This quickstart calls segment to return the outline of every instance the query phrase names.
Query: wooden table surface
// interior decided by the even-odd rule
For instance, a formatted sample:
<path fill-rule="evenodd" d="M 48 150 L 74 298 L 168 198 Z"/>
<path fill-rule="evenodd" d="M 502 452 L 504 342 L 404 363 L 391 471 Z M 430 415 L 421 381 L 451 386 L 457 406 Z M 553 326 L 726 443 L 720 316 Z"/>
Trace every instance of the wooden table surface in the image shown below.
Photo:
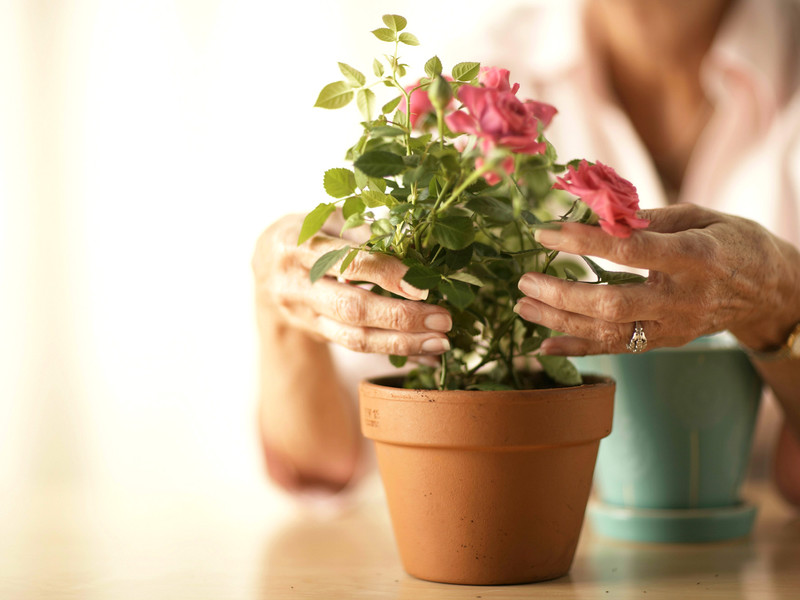
<path fill-rule="evenodd" d="M 586 525 L 571 572 L 559 580 L 523 586 L 474 587 L 437 584 L 414 579 L 403 572 L 394 545 L 386 508 L 379 493 L 340 514 L 319 517 L 296 509 L 285 500 L 275 500 L 276 493 L 199 489 L 130 491 L 64 484 L 5 493 L 0 505 L 0 600 L 58 599 L 123 600 L 358 598 L 422 599 L 579 598 L 695 598 L 800 599 L 800 514 L 785 506 L 767 486 L 750 485 L 745 494 L 761 508 L 750 539 L 702 545 L 657 545 L 628 543 L 599 538 Z"/>

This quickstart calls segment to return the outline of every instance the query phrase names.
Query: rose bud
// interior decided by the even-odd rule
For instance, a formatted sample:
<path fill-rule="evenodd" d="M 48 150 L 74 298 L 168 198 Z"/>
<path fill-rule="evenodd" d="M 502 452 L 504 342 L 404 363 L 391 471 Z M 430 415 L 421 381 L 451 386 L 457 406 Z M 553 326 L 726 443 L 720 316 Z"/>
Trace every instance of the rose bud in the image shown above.
<path fill-rule="evenodd" d="M 442 111 L 448 106 L 453 97 L 451 86 L 443 76 L 439 75 L 431 81 L 428 90 L 428 96 L 432 104 L 437 110 Z"/>

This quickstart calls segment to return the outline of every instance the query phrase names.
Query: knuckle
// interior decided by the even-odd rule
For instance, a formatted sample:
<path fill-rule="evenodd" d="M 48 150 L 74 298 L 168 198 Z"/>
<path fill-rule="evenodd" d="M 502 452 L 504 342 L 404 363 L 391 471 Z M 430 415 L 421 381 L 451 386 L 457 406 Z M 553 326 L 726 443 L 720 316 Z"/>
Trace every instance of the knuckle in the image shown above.
<path fill-rule="evenodd" d="M 412 343 L 408 336 L 395 336 L 395 337 L 391 344 L 392 348 L 391 353 L 402 356 L 407 356 L 415 354 L 419 352 L 418 345 Z"/>
<path fill-rule="evenodd" d="M 618 349 L 621 344 L 627 344 L 628 339 L 624 339 L 626 334 L 620 332 L 620 328 L 609 323 L 600 323 L 596 329 L 596 339 L 602 346 L 604 348 L 609 350 Z"/>
<path fill-rule="evenodd" d="M 359 299 L 344 295 L 337 295 L 334 301 L 333 310 L 335 317 L 341 322 L 349 324 L 359 324 L 363 323 L 365 315 L 365 304 Z"/>
<path fill-rule="evenodd" d="M 353 278 L 370 280 L 371 265 L 373 261 L 368 252 L 361 251 L 357 253 L 350 264 L 345 271 L 344 275 L 349 278 Z"/>
<path fill-rule="evenodd" d="M 614 253 L 621 264 L 626 265 L 635 264 L 643 252 L 641 239 L 637 236 L 632 236 L 628 238 L 614 238 L 614 245 L 615 243 Z"/>
<path fill-rule="evenodd" d="M 363 353 L 368 351 L 368 346 L 366 333 L 364 329 L 356 327 L 357 328 L 344 328 L 339 331 L 337 336 L 336 341 L 346 348 L 355 352 Z"/>
<path fill-rule="evenodd" d="M 409 330 L 414 327 L 416 319 L 415 311 L 405 304 L 401 304 L 392 308 L 386 316 L 387 321 L 386 324 L 387 328 L 398 330 Z"/>
<path fill-rule="evenodd" d="M 605 320 L 613 323 L 628 321 L 630 314 L 630 301 L 624 295 L 617 293 L 608 293 L 601 296 L 598 300 L 598 309 L 600 317 Z M 618 290 L 607 290 L 610 292 Z"/>

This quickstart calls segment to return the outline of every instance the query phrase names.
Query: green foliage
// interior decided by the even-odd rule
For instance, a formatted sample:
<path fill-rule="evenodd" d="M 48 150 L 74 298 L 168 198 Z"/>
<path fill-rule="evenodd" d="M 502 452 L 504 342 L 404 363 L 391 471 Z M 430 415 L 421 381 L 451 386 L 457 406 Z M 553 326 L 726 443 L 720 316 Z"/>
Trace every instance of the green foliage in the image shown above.
<path fill-rule="evenodd" d="M 608 271 L 602 268 L 596 263 L 587 257 L 582 257 L 583 259 L 597 277 L 596 283 L 605 283 L 611 285 L 615 285 L 633 283 L 643 283 L 647 278 L 637 274 L 626 272 L 620 272 Z"/>
<path fill-rule="evenodd" d="M 480 63 L 474 62 L 462 62 L 455 65 L 452 70 L 453 79 L 457 81 L 467 82 L 471 81 L 477 77 L 480 69 Z"/>
<path fill-rule="evenodd" d="M 350 196 L 356 190 L 356 183 L 354 174 L 351 170 L 343 168 L 333 168 L 325 172 L 324 177 L 324 189 L 329 195 L 335 198 L 344 198 Z"/>
<path fill-rule="evenodd" d="M 321 91 L 316 101 L 314 106 L 329 109 L 336 109 L 347 105 L 353 99 L 354 93 L 351 86 L 347 83 L 342 81 L 327 84 Z"/>
<path fill-rule="evenodd" d="M 335 211 L 335 204 L 321 203 L 305 217 L 298 240 L 298 246 L 317 233 L 325 223 L 330 215 Z"/>
<path fill-rule="evenodd" d="M 424 69 L 427 76 L 432 79 L 437 76 L 442 74 L 443 67 L 441 62 L 438 56 L 434 56 L 425 63 Z"/>
<path fill-rule="evenodd" d="M 313 266 L 310 272 L 310 276 L 312 283 L 315 282 L 323 276 L 337 263 L 344 258 L 351 249 L 349 245 L 326 253 L 319 258 Z"/>
<path fill-rule="evenodd" d="M 365 174 L 372 177 L 384 177 L 397 175 L 404 171 L 406 167 L 403 157 L 388 151 L 376 150 L 364 154 L 357 159 L 354 164 L 361 171 Z"/>
<path fill-rule="evenodd" d="M 580 375 L 566 358 L 541 355 L 541 343 L 552 334 L 548 328 L 522 320 L 512 310 L 522 295 L 517 286 L 521 274 L 530 271 L 546 272 L 576 281 L 590 270 L 600 283 L 613 284 L 639 282 L 639 276 L 606 271 L 587 258 L 584 265 L 561 258 L 536 242 L 533 234 L 536 228 L 560 227 L 562 220 L 586 222 L 591 215 L 586 207 L 552 191 L 553 176 L 567 168 L 556 162 L 555 150 L 541 133 L 540 137 L 548 150 L 542 155 L 514 155 L 499 148 L 483 171 L 475 170 L 476 146 L 460 151 L 453 144 L 456 135 L 444 126 L 442 113 L 453 91 L 466 84 L 475 84 L 480 70 L 478 62 L 461 62 L 451 67 L 452 83 L 441 78 L 445 69 L 437 55 L 427 61 L 418 88 L 434 97 L 437 114 L 419 130 L 411 130 L 407 112 L 400 109 L 407 97 L 406 66 L 396 52 L 405 45 L 418 45 L 417 37 L 406 31 L 407 20 L 398 15 L 383 15 L 383 26 L 371 31 L 378 40 L 391 43 L 392 53 L 373 60 L 370 71 L 376 79 L 370 82 L 363 72 L 345 63 L 337 63 L 345 80 L 329 84 L 321 90 L 315 106 L 338 109 L 355 99 L 362 118 L 363 132 L 347 152 L 348 168 L 334 168 L 324 172 L 324 189 L 335 201 L 320 204 L 305 217 L 298 243 L 303 243 L 319 231 L 338 205 L 345 220 L 342 231 L 368 225 L 371 237 L 360 245 L 346 246 L 322 255 L 311 270 L 312 280 L 347 269 L 359 252 L 379 253 L 399 258 L 408 268 L 403 281 L 428 292 L 427 302 L 444 307 L 453 317 L 453 329 L 447 334 L 453 349 L 442 356 L 440 367 L 417 366 L 406 376 L 405 386 L 420 388 L 498 390 L 535 385 L 536 378 L 524 375 L 526 370 L 539 370 L 552 385 L 579 385 Z M 481 175 L 508 156 L 515 157 L 515 173 L 490 186 Z M 392 365 L 405 366 L 406 357 L 391 356 Z M 391 295 L 374 285 L 373 293 Z M 379 92 L 388 90 L 388 97 L 379 99 Z"/>

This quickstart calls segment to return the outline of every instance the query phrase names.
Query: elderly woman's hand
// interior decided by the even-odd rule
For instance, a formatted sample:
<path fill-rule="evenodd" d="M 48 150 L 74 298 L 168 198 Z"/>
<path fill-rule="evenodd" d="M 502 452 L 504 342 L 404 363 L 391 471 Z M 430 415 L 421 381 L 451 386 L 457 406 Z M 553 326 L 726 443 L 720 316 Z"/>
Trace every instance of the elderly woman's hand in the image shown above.
<path fill-rule="evenodd" d="M 288 324 L 321 339 L 333 342 L 355 351 L 412 356 L 441 354 L 449 349 L 449 343 L 444 333 L 452 328 L 452 319 L 445 309 L 418 301 L 427 297 L 427 292 L 411 286 L 402 280 L 407 268 L 397 259 L 383 255 L 360 252 L 342 275 L 344 279 L 373 283 L 408 300 L 385 297 L 338 280 L 338 266 L 333 267 L 327 276 L 311 284 L 309 271 L 318 258 L 325 253 L 349 244 L 329 228 L 299 246 L 297 240 L 304 217 L 290 214 L 273 224 L 259 238 L 252 263 L 255 275 L 258 310 L 274 311 Z"/>
<path fill-rule="evenodd" d="M 646 230 L 634 231 L 629 238 L 612 237 L 596 227 L 566 222 L 559 231 L 537 230 L 536 237 L 545 247 L 573 254 L 600 257 L 621 265 L 649 270 L 649 276 L 643 284 L 603 285 L 566 281 L 538 273 L 528 273 L 522 277 L 518 287 L 527 296 L 520 300 L 516 309 L 521 317 L 566 334 L 548 339 L 541 347 L 546 354 L 577 355 L 625 352 L 637 320 L 641 323 L 650 349 L 665 346 L 680 346 L 702 335 L 729 329 L 745 346 L 758 350 L 767 350 L 780 345 L 800 318 L 800 254 L 796 248 L 774 236 L 754 222 L 689 205 L 677 205 L 668 208 L 642 212 L 652 222 Z"/>

